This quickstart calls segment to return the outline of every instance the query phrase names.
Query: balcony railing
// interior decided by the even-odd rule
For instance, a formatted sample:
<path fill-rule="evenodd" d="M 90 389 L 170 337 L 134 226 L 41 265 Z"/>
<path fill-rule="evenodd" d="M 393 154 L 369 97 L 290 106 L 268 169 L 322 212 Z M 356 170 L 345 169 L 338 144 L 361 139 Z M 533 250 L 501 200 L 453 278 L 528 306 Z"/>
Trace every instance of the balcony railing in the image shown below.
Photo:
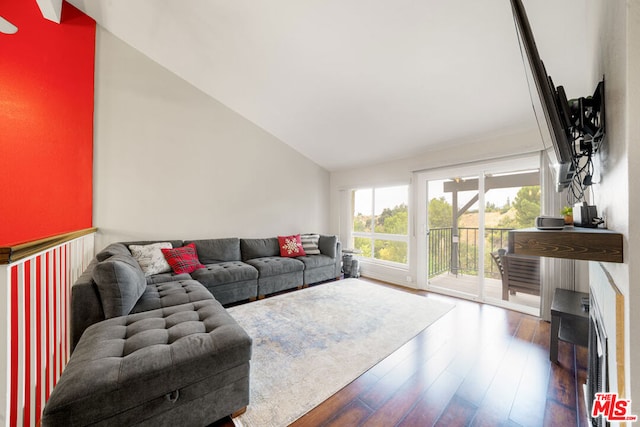
<path fill-rule="evenodd" d="M 429 269 L 429 278 L 448 272 L 477 275 L 479 270 L 478 259 L 480 237 L 478 228 L 458 227 L 457 245 L 455 241 L 451 226 L 446 228 L 431 228 L 428 237 L 429 257 L 428 261 Z M 501 248 L 506 248 L 508 241 L 508 233 L 511 228 L 485 228 L 485 235 L 482 240 L 485 248 L 484 265 L 485 277 L 499 278 L 500 276 L 496 266 L 491 257 L 491 252 Z"/>

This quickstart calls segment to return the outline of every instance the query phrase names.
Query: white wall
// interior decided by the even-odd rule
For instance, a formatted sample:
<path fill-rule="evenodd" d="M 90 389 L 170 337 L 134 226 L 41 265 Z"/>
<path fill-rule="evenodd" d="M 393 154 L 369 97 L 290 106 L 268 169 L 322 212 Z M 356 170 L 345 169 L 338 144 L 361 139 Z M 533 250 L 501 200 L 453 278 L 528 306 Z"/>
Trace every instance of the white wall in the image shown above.
<path fill-rule="evenodd" d="M 265 237 L 302 232 L 329 232 L 328 210 L 329 173 L 274 137 L 166 70 L 98 26 L 97 33 L 94 162 L 94 225 L 99 228 L 96 249 L 116 240 L 143 239 L 232 237 Z"/>
<path fill-rule="evenodd" d="M 629 181 L 629 209 L 627 213 L 629 220 L 629 233 L 627 251 L 627 257 L 629 268 L 629 277 L 640 277 L 640 225 L 637 220 L 640 209 L 640 149 L 638 142 L 640 138 L 640 122 L 638 118 L 640 114 L 640 4 L 636 2 L 629 2 L 627 21 L 628 40 L 627 51 L 627 109 L 627 138 Z M 640 353 L 640 302 L 640 289 L 636 278 L 633 284 L 629 283 L 629 306 L 634 308 L 629 314 L 629 348 L 631 396 L 635 396 L 634 414 L 640 413 L 640 361 L 637 357 Z"/>
<path fill-rule="evenodd" d="M 627 259 L 629 270 L 629 278 L 635 278 L 640 277 L 640 225 L 637 220 L 640 209 L 640 148 L 638 142 L 640 138 L 640 85 L 640 4 L 636 2 L 628 2 L 627 31 L 628 36 L 627 55 L 627 98 L 626 103 L 627 109 L 627 144 L 629 180 L 627 217 L 629 226 L 628 234 Z M 633 284 L 629 280 L 629 291 L 628 306 L 629 310 L 628 335 L 629 342 L 628 351 L 628 359 L 630 363 L 630 396 L 635 397 L 634 414 L 640 413 L 640 361 L 638 355 L 640 355 L 640 303 L 640 289 L 637 278 Z"/>
<path fill-rule="evenodd" d="M 640 3 L 634 1 L 616 0 L 593 0 L 588 4 L 593 38 L 594 61 L 592 70 L 594 84 L 604 76 L 606 87 L 606 120 L 607 142 L 602 153 L 601 183 L 594 185 L 594 201 L 600 213 L 606 215 L 608 227 L 624 234 L 624 264 L 608 263 L 604 265 L 625 298 L 625 329 L 624 333 L 625 351 L 625 386 L 627 398 L 635 399 L 632 413 L 640 413 L 640 361 L 637 356 L 640 352 L 640 294 L 637 283 L 632 283 L 631 277 L 640 277 L 640 227 L 635 219 L 640 209 L 640 187 L 638 183 L 640 176 L 640 151 L 637 142 L 640 137 L 640 128 L 637 118 L 640 111 Z"/>

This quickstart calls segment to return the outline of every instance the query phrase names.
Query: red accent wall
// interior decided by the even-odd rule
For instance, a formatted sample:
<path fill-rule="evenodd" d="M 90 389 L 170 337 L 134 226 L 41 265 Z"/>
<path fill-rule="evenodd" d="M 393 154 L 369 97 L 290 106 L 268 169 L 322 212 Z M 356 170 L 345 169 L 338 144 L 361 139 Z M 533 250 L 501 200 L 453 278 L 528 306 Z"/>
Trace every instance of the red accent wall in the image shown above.
<path fill-rule="evenodd" d="M 61 25 L 44 19 L 35 0 L 13 0 L 2 2 L 0 15 L 18 27 L 18 32 L 12 35 L 0 34 L 0 246 L 6 246 L 85 228 L 92 227 L 92 193 L 95 21 L 67 3 L 63 3 Z"/>

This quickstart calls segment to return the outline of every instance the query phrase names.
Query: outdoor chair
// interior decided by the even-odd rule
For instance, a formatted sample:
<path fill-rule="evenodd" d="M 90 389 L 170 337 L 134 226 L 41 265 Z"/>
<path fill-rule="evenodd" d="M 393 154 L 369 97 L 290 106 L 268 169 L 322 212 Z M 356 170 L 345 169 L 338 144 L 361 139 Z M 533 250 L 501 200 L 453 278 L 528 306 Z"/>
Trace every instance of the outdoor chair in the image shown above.
<path fill-rule="evenodd" d="M 540 261 L 539 257 L 526 256 L 507 253 L 505 249 L 500 249 L 490 254 L 496 263 L 502 279 L 502 300 L 509 300 L 509 294 L 514 295 L 518 292 L 540 296 Z"/>

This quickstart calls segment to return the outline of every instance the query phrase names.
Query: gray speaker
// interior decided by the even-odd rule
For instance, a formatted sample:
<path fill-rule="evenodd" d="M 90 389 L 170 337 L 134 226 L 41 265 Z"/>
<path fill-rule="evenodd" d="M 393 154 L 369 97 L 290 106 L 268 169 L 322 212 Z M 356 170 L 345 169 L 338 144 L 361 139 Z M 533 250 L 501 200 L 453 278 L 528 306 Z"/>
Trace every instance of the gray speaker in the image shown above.
<path fill-rule="evenodd" d="M 536 228 L 544 230 L 562 230 L 565 224 L 564 221 L 564 217 L 539 216 L 535 219 Z"/>

